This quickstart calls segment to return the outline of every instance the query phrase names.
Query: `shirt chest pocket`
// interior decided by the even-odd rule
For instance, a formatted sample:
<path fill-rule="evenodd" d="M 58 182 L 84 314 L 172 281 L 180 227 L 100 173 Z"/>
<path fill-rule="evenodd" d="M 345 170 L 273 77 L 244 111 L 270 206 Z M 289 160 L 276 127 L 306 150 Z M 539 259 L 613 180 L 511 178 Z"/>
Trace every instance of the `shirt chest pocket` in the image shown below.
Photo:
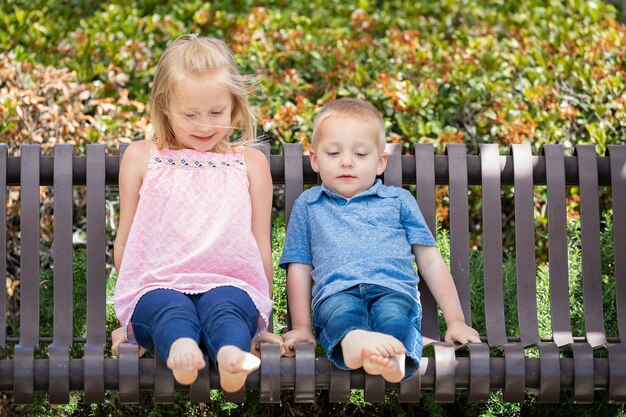
<path fill-rule="evenodd" d="M 392 199 L 382 201 L 378 201 L 374 203 L 368 203 L 365 218 L 366 222 L 374 226 L 381 227 L 398 229 L 401 228 L 399 201 Z"/>

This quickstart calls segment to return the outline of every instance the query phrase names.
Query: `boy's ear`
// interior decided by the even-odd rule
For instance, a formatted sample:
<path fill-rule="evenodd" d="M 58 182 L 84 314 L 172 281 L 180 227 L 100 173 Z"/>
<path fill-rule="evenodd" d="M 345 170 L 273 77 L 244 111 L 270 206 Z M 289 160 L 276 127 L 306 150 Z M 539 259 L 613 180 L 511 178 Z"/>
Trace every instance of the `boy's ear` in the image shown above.
<path fill-rule="evenodd" d="M 377 175 L 382 175 L 382 174 L 386 168 L 388 157 L 388 156 L 387 152 L 383 152 L 380 156 L 378 162 L 377 171 Z"/>
<path fill-rule="evenodd" d="M 310 160 L 311 166 L 314 171 L 314 172 L 319 173 L 319 167 L 318 165 L 316 153 L 314 149 L 312 148 L 310 148 L 309 152 L 310 156 Z"/>

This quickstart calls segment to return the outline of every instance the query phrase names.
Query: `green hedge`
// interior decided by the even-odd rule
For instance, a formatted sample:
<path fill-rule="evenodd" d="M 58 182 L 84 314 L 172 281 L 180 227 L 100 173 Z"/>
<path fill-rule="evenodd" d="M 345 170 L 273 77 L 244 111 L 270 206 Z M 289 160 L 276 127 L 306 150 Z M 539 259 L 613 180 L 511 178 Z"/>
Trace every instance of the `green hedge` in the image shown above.
<path fill-rule="evenodd" d="M 26 61 L 74 71 L 75 81 L 90 93 L 74 101 L 74 106 L 84 106 L 86 115 L 94 116 L 80 133 L 66 132 L 61 139 L 76 143 L 100 141 L 114 147 L 118 136 L 130 140 L 144 137 L 142 125 L 124 126 L 123 120 L 146 117 L 136 102 L 146 104 L 153 67 L 168 41 L 188 31 L 223 37 L 231 45 L 244 72 L 260 74 L 262 81 L 254 101 L 267 136 L 274 144 L 308 140 L 315 109 L 325 100 L 340 96 L 359 96 L 372 101 L 385 115 L 390 140 L 404 143 L 408 150 L 413 142 L 431 141 L 441 148 L 447 143 L 465 141 L 474 150 L 479 143 L 494 142 L 506 145 L 529 140 L 538 147 L 544 143 L 562 143 L 569 148 L 578 143 L 593 143 L 601 153 L 608 144 L 623 141 L 626 136 L 626 60 L 625 55 L 626 29 L 615 20 L 616 9 L 600 1 L 566 0 L 506 2 L 502 0 L 384 1 L 343 2 L 335 0 L 290 1 L 280 0 L 262 2 L 264 8 L 251 1 L 114 1 L 105 3 L 83 0 L 5 0 L 0 6 L 0 45 L 18 62 Z M 2 98 L 8 117 L 0 122 L 0 134 L 29 141 L 15 108 L 19 98 Z M 97 100 L 114 97 L 107 114 L 98 114 Z M 47 92 L 63 108 L 64 97 Z M 44 132 L 37 139 L 44 144 L 51 134 Z M 36 123 L 40 109 L 31 108 Z"/>

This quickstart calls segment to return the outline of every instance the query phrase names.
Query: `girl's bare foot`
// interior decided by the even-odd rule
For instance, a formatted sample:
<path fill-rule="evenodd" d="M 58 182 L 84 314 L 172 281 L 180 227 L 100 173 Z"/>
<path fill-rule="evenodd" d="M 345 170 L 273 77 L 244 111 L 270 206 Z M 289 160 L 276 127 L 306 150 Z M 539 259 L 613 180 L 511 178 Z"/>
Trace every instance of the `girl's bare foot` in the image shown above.
<path fill-rule="evenodd" d="M 405 354 L 398 354 L 386 357 L 372 351 L 368 348 L 364 348 L 362 352 L 363 367 L 365 372 L 372 375 L 382 375 L 385 380 L 392 383 L 400 382 L 404 378 L 405 372 Z"/>
<path fill-rule="evenodd" d="M 370 353 L 385 357 L 389 357 L 400 354 L 404 354 L 406 350 L 402 343 L 392 336 L 375 332 L 358 329 L 348 332 L 341 342 L 343 354 L 344 362 L 348 368 L 357 369 L 363 366 L 363 349 L 369 349 Z"/>
<path fill-rule="evenodd" d="M 260 364 L 260 359 L 252 354 L 244 351 L 235 346 L 229 345 L 221 348 L 217 354 L 217 361 L 220 377 L 220 382 L 222 389 L 226 392 L 238 392 L 244 385 L 247 377 L 250 373 L 259 368 Z"/>
<path fill-rule="evenodd" d="M 188 385 L 192 384 L 197 378 L 198 374 L 198 370 L 204 368 L 206 364 L 204 360 L 203 354 L 195 340 L 188 338 L 180 338 L 173 343 L 170 349 L 167 361 L 167 365 L 172 371 L 177 382 L 181 384 Z"/>

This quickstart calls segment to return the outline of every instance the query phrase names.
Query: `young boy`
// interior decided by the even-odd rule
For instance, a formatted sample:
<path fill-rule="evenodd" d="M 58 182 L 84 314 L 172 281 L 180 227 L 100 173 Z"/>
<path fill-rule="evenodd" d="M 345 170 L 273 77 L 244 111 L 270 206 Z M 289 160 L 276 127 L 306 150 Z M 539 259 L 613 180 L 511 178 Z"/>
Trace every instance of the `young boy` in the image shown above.
<path fill-rule="evenodd" d="M 288 270 L 287 286 L 293 329 L 282 337 L 288 355 L 293 355 L 293 344 L 301 341 L 315 342 L 312 326 L 330 361 L 343 370 L 363 367 L 368 374 L 381 375 L 389 382 L 398 382 L 411 376 L 418 370 L 422 350 L 421 311 L 417 289 L 418 277 L 414 269 L 415 260 L 424 279 L 443 312 L 447 326 L 445 340 L 461 343 L 480 342 L 478 332 L 466 325 L 454 283 L 412 194 L 401 188 L 385 186 L 375 177 L 383 173 L 387 162 L 384 122 L 379 112 L 370 103 L 354 99 L 341 99 L 325 106 L 315 118 L 310 156 L 313 170 L 320 174 L 323 184 L 306 191 L 295 201 L 279 266 Z M 311 278 L 315 284 L 311 289 Z"/>

